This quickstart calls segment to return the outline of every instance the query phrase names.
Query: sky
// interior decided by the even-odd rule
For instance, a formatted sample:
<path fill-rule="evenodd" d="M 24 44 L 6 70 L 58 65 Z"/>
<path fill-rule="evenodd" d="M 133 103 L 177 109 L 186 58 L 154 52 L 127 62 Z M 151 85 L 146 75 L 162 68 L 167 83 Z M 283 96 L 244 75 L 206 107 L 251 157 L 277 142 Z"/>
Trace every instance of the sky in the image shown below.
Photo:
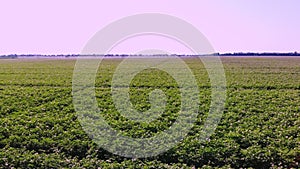
<path fill-rule="evenodd" d="M 76 54 L 80 53 L 88 41 L 100 30 L 119 19 L 133 15 L 147 13 L 157 13 L 170 15 L 182 19 L 196 27 L 208 40 L 216 52 L 226 53 L 227 52 L 292 52 L 296 51 L 300 52 L 300 12 L 299 10 L 300 4 L 299 0 L 212 0 L 191 0 L 187 1 L 175 0 L 153 0 L 149 1 L 143 0 L 128 0 L 124 1 L 118 0 L 111 0 L 107 1 L 93 0 L 82 1 L 60 0 L 43 1 L 37 0 L 0 0 L 0 55 L 13 54 Z M 113 47 L 112 53 L 135 53 L 149 49 L 156 49 L 163 50 L 173 53 L 184 53 L 188 51 L 167 37 L 147 36 L 143 37 L 133 37 L 128 40 Z"/>

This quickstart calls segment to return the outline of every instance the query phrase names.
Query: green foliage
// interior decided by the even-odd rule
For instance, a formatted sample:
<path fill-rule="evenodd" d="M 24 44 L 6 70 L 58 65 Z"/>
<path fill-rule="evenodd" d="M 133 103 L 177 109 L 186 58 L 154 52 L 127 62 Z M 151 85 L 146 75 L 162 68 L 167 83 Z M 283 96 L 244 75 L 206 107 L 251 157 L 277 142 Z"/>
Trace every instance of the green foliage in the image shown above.
<path fill-rule="evenodd" d="M 144 159 L 128 159 L 110 153 L 95 144 L 83 130 L 76 116 L 72 101 L 72 78 L 75 61 L 70 59 L 66 60 L 0 60 L 0 168 L 142 168 L 275 168 L 298 168 L 300 161 L 300 138 L 299 134 L 300 124 L 300 58 L 222 58 L 225 68 L 228 86 L 226 108 L 221 121 L 213 135 L 204 142 L 200 142 L 201 131 L 210 105 L 210 87 L 208 75 L 204 67 L 198 59 L 188 57 L 185 61 L 194 73 L 199 85 L 199 115 L 194 126 L 186 138 L 181 141 L 177 146 L 158 156 Z M 102 62 L 96 78 L 96 95 L 99 108 L 105 118 L 111 126 L 128 136 L 138 138 L 150 137 L 161 131 L 165 130 L 173 124 L 178 116 L 181 96 L 176 83 L 168 74 L 156 69 L 148 69 L 141 72 L 131 81 L 130 96 L 131 102 L 136 109 L 142 112 L 151 108 L 148 97 L 150 92 L 155 89 L 161 89 L 166 95 L 166 109 L 155 121 L 138 123 L 125 118 L 116 109 L 112 100 L 110 87 L 113 74 L 121 60 L 115 59 L 107 59 Z"/>

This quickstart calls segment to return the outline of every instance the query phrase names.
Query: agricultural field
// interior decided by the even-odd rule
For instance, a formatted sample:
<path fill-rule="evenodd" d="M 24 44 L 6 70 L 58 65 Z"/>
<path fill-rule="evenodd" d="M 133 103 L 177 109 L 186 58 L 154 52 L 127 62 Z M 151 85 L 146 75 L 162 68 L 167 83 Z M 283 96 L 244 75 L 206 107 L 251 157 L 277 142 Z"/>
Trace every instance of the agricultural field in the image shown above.
<path fill-rule="evenodd" d="M 200 142 L 199 139 L 204 122 L 209 110 L 211 101 L 211 92 L 210 81 L 206 69 L 198 58 L 184 58 L 185 63 L 189 66 L 196 78 L 199 90 L 199 111 L 193 127 L 185 138 L 177 145 L 168 151 L 153 157 L 133 159 L 116 155 L 98 146 L 83 129 L 79 121 L 74 108 L 72 94 L 72 81 L 75 59 L 0 59 L 0 168 L 300 168 L 300 57 L 221 57 L 226 75 L 227 91 L 227 97 L 223 116 L 214 133 L 205 142 Z M 122 59 L 113 59 L 109 58 L 103 60 L 99 68 L 95 82 L 95 90 L 97 102 L 102 115 L 112 127 L 127 136 L 135 138 L 147 138 L 167 129 L 177 120 L 180 103 L 180 93 L 176 81 L 167 73 L 157 69 L 146 69 L 137 74 L 133 79 L 130 85 L 130 99 L 135 109 L 143 112 L 151 108 L 148 100 L 149 92 L 155 89 L 160 89 L 166 93 L 166 108 L 159 118 L 148 123 L 144 122 L 136 122 L 123 117 L 117 110 L 111 97 L 111 82 L 115 71 Z M 138 65 L 138 60 L 131 60 Z"/>

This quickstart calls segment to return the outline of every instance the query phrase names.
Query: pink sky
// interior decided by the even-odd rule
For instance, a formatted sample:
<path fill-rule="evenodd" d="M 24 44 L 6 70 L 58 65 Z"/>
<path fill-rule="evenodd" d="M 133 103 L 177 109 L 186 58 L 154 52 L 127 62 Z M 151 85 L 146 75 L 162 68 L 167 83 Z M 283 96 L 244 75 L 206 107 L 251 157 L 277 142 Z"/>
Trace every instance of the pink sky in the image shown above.
<path fill-rule="evenodd" d="M 147 1 L 137 0 L 84 1 L 58 0 L 47 1 L 33 0 L 9 0 L 0 2 L 0 54 L 59 54 L 80 53 L 82 49 L 89 39 L 98 31 L 106 25 L 114 21 L 127 16 L 144 13 L 161 13 L 175 16 L 184 20 L 192 24 L 207 37 L 216 51 L 221 52 L 247 51 L 260 52 L 283 52 L 296 51 L 300 52 L 300 14 L 299 9 L 300 5 L 300 1 L 296 0 L 250 0 L 246 1 L 232 0 L 192 0 L 188 1 L 164 0 L 166 1 L 156 0 Z M 143 40 L 143 46 L 140 48 L 153 48 L 157 40 L 156 38 L 149 38 L 149 40 Z M 118 47 L 116 52 L 125 53 L 131 53 L 135 51 L 129 51 L 125 44 L 124 47 Z M 177 48 L 174 52 L 185 52 L 185 50 Z"/>

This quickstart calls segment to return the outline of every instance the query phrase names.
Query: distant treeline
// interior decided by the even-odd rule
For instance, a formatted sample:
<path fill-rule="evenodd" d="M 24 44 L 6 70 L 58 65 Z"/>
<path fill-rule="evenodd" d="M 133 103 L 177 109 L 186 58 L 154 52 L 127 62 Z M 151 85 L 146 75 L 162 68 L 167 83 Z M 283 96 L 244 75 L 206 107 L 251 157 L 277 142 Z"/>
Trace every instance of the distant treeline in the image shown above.
<path fill-rule="evenodd" d="M 15 54 L 12 54 L 8 55 L 0 55 L 0 59 L 9 59 L 24 58 L 31 58 L 36 57 L 40 58 L 38 57 L 45 58 L 55 58 L 60 57 L 62 58 L 66 57 L 64 58 L 71 57 L 77 57 L 81 55 L 77 54 L 64 54 L 54 55 L 50 55 L 34 54 L 21 54 L 19 55 Z"/>
<path fill-rule="evenodd" d="M 13 59 L 18 58 L 18 55 L 2 55 L 1 54 L 0 59 Z"/>
<path fill-rule="evenodd" d="M 9 59 L 24 58 L 29 57 L 27 58 L 34 57 L 53 58 L 59 57 L 62 58 L 74 57 L 85 56 L 93 57 L 97 56 L 112 57 L 119 57 L 138 56 L 145 56 L 142 54 L 137 54 L 139 55 L 133 54 L 134 55 L 126 54 L 104 54 L 106 55 L 100 54 L 91 54 L 87 55 L 75 54 L 66 54 L 52 55 L 32 54 L 25 54 L 19 55 L 15 54 L 11 54 L 9 55 L 0 55 L 0 59 Z M 260 53 L 248 52 L 246 53 L 242 52 L 238 52 L 236 53 L 222 53 L 204 54 L 200 55 L 200 56 L 300 56 L 300 53 L 296 52 L 284 53 L 279 53 L 273 52 L 275 53 L 270 52 Z M 199 55 L 194 55 L 176 54 L 169 54 L 171 55 L 165 54 L 155 54 L 146 56 L 173 56 L 184 57 L 199 56 Z"/>
<path fill-rule="evenodd" d="M 273 52 L 269 53 L 271 52 L 260 53 L 256 53 L 250 52 L 246 53 L 242 52 L 237 52 L 239 53 L 222 53 L 224 54 L 216 53 L 211 55 L 226 56 L 300 56 L 300 53 L 295 52 L 285 53 L 275 53 L 277 52 L 271 53 Z"/>

